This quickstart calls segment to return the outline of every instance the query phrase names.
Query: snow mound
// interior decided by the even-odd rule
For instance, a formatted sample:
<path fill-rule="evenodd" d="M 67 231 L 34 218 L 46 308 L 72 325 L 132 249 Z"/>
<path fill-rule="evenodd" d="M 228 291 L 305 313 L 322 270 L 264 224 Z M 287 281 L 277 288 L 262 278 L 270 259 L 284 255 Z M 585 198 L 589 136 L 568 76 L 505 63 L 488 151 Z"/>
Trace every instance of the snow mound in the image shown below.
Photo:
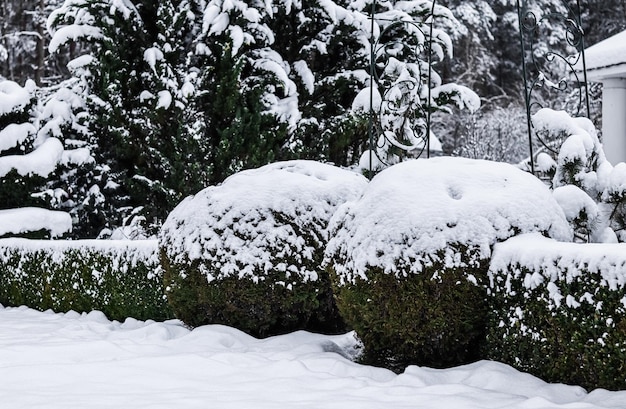
<path fill-rule="evenodd" d="M 427 387 L 439 385 L 447 385 L 451 387 L 462 385 L 486 391 L 504 391 L 512 387 L 511 380 L 515 378 L 515 392 L 518 396 L 546 403 L 540 407 L 558 406 L 578 401 L 586 397 L 586 392 L 582 387 L 562 384 L 549 384 L 536 377 L 520 371 L 502 363 L 484 360 L 470 364 L 444 370 L 413 366 L 407 368 L 405 372 L 397 378 L 396 383 L 416 384 L 420 383 Z"/>
<path fill-rule="evenodd" d="M 14 81 L 5 80 L 0 82 L 0 116 L 21 110 L 30 103 L 31 95 L 31 89 L 35 87 L 33 81 L 28 81 L 25 87 L 22 87 Z"/>
<path fill-rule="evenodd" d="M 367 184 L 367 180 L 361 175 L 332 166 L 311 161 L 289 161 L 270 164 L 257 169 L 244 171 L 230 177 L 220 185 L 207 188 L 180 203 L 169 216 L 162 229 L 159 239 L 160 245 L 173 263 L 182 264 L 199 259 L 217 268 L 219 277 L 238 276 L 259 279 L 258 272 L 265 273 L 274 270 L 298 274 L 304 281 L 317 279 L 316 266 L 306 266 L 308 261 L 313 260 L 315 249 L 323 246 L 327 239 L 326 227 L 337 207 L 348 200 L 353 200 L 359 196 Z M 303 232 L 312 236 L 310 241 L 303 239 Z M 286 259 L 295 260 L 291 266 L 284 263 Z M 209 281 L 216 278 L 209 275 Z"/>
<path fill-rule="evenodd" d="M 52 237 L 58 237 L 72 230 L 72 222 L 71 217 L 68 213 L 60 211 L 53 211 L 40 208 L 27 207 L 16 209 L 0 210 L 0 236 L 11 234 L 19 234 L 43 230 L 49 231 Z"/>
<path fill-rule="evenodd" d="M 327 247 L 327 260 L 335 259 L 334 269 L 342 279 L 352 281 L 357 276 L 366 279 L 365 272 L 372 267 L 379 267 L 386 273 L 398 274 L 402 265 L 402 272 L 418 273 L 433 260 L 437 253 L 443 252 L 444 263 L 450 267 L 458 266 L 460 262 L 449 245 L 462 244 L 477 249 L 481 258 L 488 259 L 493 244 L 520 233 L 541 232 L 559 240 L 571 240 L 572 233 L 563 212 L 547 188 L 539 179 L 508 164 L 460 158 L 440 157 L 429 159 L 420 159 L 401 163 L 384 170 L 372 180 L 360 200 L 349 202 L 339 208 L 331 222 L 332 236 Z"/>

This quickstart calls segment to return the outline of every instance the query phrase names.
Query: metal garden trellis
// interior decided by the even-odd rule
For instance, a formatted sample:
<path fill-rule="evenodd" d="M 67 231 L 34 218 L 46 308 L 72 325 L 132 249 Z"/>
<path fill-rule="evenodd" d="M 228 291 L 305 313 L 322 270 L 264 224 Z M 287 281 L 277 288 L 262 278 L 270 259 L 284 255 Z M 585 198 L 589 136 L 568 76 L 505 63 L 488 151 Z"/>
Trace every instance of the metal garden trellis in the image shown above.
<path fill-rule="evenodd" d="M 383 144 L 392 142 L 381 124 L 382 109 L 392 109 L 399 114 L 408 115 L 418 112 L 424 120 L 423 127 L 417 130 L 423 140 L 422 149 L 418 156 L 426 152 L 426 158 L 430 156 L 431 107 L 432 48 L 436 1 L 431 2 L 430 13 L 421 20 L 389 20 L 377 15 L 377 0 L 371 2 L 370 53 L 370 98 L 368 129 L 369 147 L 369 164 L 370 176 L 373 172 L 374 154 L 381 163 L 385 161 L 377 155 L 376 148 L 381 140 Z M 536 98 L 537 90 L 547 88 L 560 91 L 568 91 L 570 82 L 574 82 L 578 89 L 578 103 L 574 114 L 579 116 L 583 106 L 589 118 L 589 95 L 586 72 L 584 33 L 582 26 L 580 0 L 575 0 L 574 5 L 570 5 L 571 1 L 561 0 L 568 14 L 549 13 L 538 16 L 528 7 L 532 0 L 517 0 L 516 4 L 518 14 L 520 47 L 522 54 L 522 64 L 524 88 L 524 99 L 527 119 L 530 171 L 535 174 L 534 134 L 532 120 L 533 111 L 543 107 L 543 103 Z M 424 52 L 426 53 L 427 72 L 426 76 L 427 92 L 425 105 L 418 100 L 406 99 L 414 87 L 423 87 L 422 81 L 391 84 L 390 89 L 384 77 L 385 68 L 389 61 L 388 44 L 384 43 L 384 36 L 400 26 L 411 26 L 421 33 L 425 41 L 417 45 L 414 50 L 415 57 Z M 537 48 L 537 41 L 548 22 L 562 24 L 565 28 L 566 35 L 564 39 L 569 47 L 576 50 L 576 54 L 565 55 L 558 51 L 549 50 L 541 55 Z M 551 81 L 545 66 L 558 61 L 564 65 L 569 74 L 555 81 Z M 386 97 L 392 94 L 391 90 L 401 93 L 402 97 L 393 101 L 386 101 Z M 377 21 L 388 23 L 376 38 L 375 31 Z M 374 106 L 374 87 L 382 98 L 379 107 Z M 582 75 L 573 68 L 582 59 Z M 548 149 L 552 149 L 537 134 L 537 140 Z M 424 30 L 424 26 L 428 31 L 428 35 Z"/>
<path fill-rule="evenodd" d="M 590 104 L 586 70 L 584 32 L 582 26 L 580 0 L 571 1 L 563 0 L 561 2 L 568 14 L 556 13 L 546 13 L 539 17 L 528 7 L 532 1 L 524 0 L 517 0 L 516 4 L 518 14 L 520 47 L 522 54 L 522 64 L 524 87 L 524 100 L 526 109 L 529 149 L 530 171 L 535 174 L 535 157 L 533 142 L 534 136 L 532 119 L 533 111 L 543 107 L 543 103 L 536 98 L 536 91 L 540 89 L 549 89 L 559 91 L 568 91 L 570 82 L 576 84 L 578 95 L 578 101 L 576 108 L 572 114 L 579 116 L 584 106 L 586 113 L 586 117 L 590 117 Z M 565 38 L 566 46 L 561 49 L 575 49 L 576 53 L 569 55 L 564 55 L 558 51 L 549 50 L 542 52 L 538 51 L 537 42 L 545 28 L 553 23 L 563 25 L 565 29 Z M 547 72 L 548 65 L 557 62 L 565 66 L 566 76 L 555 81 L 551 81 Z M 557 152 L 537 135 L 537 139 L 546 149 L 555 153 Z M 580 61 L 582 65 L 582 74 L 574 68 Z"/>
<path fill-rule="evenodd" d="M 419 157 L 425 151 L 428 158 L 430 154 L 431 106 L 431 90 L 433 54 L 432 47 L 436 0 L 430 5 L 430 13 L 421 21 L 403 19 L 395 20 L 389 20 L 377 15 L 377 2 L 373 0 L 371 4 L 370 49 L 370 82 L 368 134 L 369 142 L 369 166 L 370 176 L 373 172 L 374 154 L 379 162 L 384 163 L 383 158 L 379 157 L 375 149 L 381 137 L 383 143 L 392 143 L 391 138 L 380 122 L 384 109 L 391 110 L 400 115 L 404 115 L 406 119 L 417 112 L 424 120 L 418 131 L 423 142 Z M 385 77 L 385 69 L 390 59 L 389 44 L 384 43 L 385 35 L 402 26 L 408 26 L 420 32 L 425 41 L 411 46 L 415 59 L 425 51 L 427 68 L 426 77 L 426 103 L 422 104 L 419 99 L 409 98 L 414 90 L 419 94 L 423 85 L 421 72 L 417 83 L 407 80 L 394 83 L 389 86 Z M 377 113 L 374 104 L 374 92 L 375 86 L 381 98 Z M 375 33 L 377 21 L 387 23 L 376 38 Z M 394 101 L 388 101 L 387 99 L 393 93 Z M 428 33 L 424 32 L 424 26 L 427 27 Z M 397 93 L 402 94 L 399 99 Z M 390 42 L 395 44 L 397 40 Z M 401 46 L 406 47 L 406 43 Z"/>

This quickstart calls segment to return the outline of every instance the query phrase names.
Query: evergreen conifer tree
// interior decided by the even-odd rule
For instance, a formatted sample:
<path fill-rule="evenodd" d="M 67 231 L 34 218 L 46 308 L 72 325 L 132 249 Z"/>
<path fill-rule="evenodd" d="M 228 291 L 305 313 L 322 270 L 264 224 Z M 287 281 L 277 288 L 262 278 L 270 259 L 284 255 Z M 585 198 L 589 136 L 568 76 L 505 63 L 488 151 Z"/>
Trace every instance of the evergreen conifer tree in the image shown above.
<path fill-rule="evenodd" d="M 89 124 L 94 146 L 94 155 L 102 171 L 98 178 L 98 189 L 106 203 L 100 227 L 111 233 L 115 227 L 131 224 L 141 231 L 128 231 L 126 235 L 141 236 L 153 234 L 172 208 L 183 197 L 198 190 L 206 184 L 207 176 L 199 161 L 205 160 L 202 141 L 193 134 L 194 114 L 187 109 L 194 92 L 193 72 L 187 72 L 189 50 L 195 27 L 194 13 L 198 8 L 197 3 L 184 1 L 155 3 L 148 1 L 107 1 L 93 2 L 78 0 L 68 0 L 49 17 L 49 24 L 55 32 L 51 46 L 53 52 L 69 42 L 80 41 L 89 44 L 90 53 L 84 56 L 85 99 L 91 120 Z"/>
<path fill-rule="evenodd" d="M 287 76 L 282 58 L 269 47 L 273 41 L 273 34 L 264 22 L 263 16 L 268 14 L 264 3 L 259 2 L 241 3 L 216 0 L 208 3 L 204 11 L 202 31 L 197 40 L 196 55 L 201 92 L 197 96 L 196 109 L 203 122 L 200 127 L 202 138 L 207 144 L 211 184 L 219 183 L 227 176 L 241 169 L 260 166 L 278 158 L 279 152 L 286 138 L 286 117 L 280 115 L 275 108 L 293 95 L 295 88 Z"/>
<path fill-rule="evenodd" d="M 221 181 L 238 170 L 286 158 L 305 157 L 349 165 L 357 161 L 367 142 L 366 112 L 355 108 L 353 102 L 361 88 L 367 86 L 370 30 L 367 4 L 315 0 L 234 2 L 226 0 L 197 1 L 172 0 L 155 3 L 144 0 L 68 0 L 50 15 L 49 24 L 54 33 L 50 48 L 54 52 L 78 42 L 88 53 L 72 61 L 74 80 L 82 85 L 89 140 L 96 162 L 90 181 L 83 188 L 98 205 L 96 222 L 113 233 L 115 226 L 143 224 L 143 235 L 154 233 L 171 209 L 184 196 Z M 469 90 L 441 82 L 436 74 L 428 86 L 434 90 L 429 107 L 440 110 L 449 103 L 466 104 Z M 430 10 L 428 2 L 382 4 L 377 29 L 384 26 L 385 16 L 406 16 L 417 19 Z M 424 84 L 425 60 L 396 58 L 398 71 L 392 73 L 392 83 L 408 72 L 414 84 Z M 434 51 L 440 54 L 450 51 L 444 25 L 434 31 Z M 403 40 L 421 42 L 419 34 L 405 30 L 400 33 Z M 393 127 L 403 120 L 389 112 L 384 120 Z M 448 10 L 440 6 L 436 12 L 456 24 Z M 420 113 L 406 129 L 413 129 L 424 121 Z M 418 87 L 414 97 L 423 102 L 426 95 Z"/>

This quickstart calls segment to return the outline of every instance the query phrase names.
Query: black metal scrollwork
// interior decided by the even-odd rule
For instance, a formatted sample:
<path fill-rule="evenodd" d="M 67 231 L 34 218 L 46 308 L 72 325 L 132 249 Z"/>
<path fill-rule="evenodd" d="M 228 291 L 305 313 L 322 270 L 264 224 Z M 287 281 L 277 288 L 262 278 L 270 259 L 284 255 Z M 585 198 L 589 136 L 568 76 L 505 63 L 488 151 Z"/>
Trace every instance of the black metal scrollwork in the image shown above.
<path fill-rule="evenodd" d="M 370 152 L 369 165 L 371 174 L 374 154 L 382 165 L 389 165 L 387 157 L 383 157 L 378 153 L 385 147 L 389 155 L 399 157 L 411 151 L 414 156 L 419 156 L 426 152 L 427 157 L 430 149 L 431 95 L 431 84 L 433 77 L 432 65 L 437 57 L 436 48 L 433 44 L 433 27 L 435 16 L 435 0 L 429 11 L 420 21 L 409 19 L 406 13 L 393 20 L 393 13 L 377 13 L 375 0 L 371 7 L 369 137 Z M 376 37 L 375 29 L 379 27 L 380 31 Z"/>
<path fill-rule="evenodd" d="M 522 63 L 528 131 L 531 172 L 535 172 L 533 135 L 542 147 L 555 154 L 557 149 L 533 133 L 532 114 L 544 106 L 544 100 L 537 96 L 539 90 L 548 91 L 568 92 L 572 91 L 577 95 L 575 107 L 569 113 L 579 117 L 585 109 L 584 115 L 589 116 L 590 110 L 589 93 L 586 72 L 584 32 L 582 28 L 580 1 L 561 1 L 564 13 L 547 12 L 538 16 L 529 6 L 532 1 L 517 0 L 517 8 L 520 28 L 519 33 L 522 55 Z M 539 41 L 546 38 L 546 31 L 558 27 L 564 31 L 565 44 L 553 44 Z M 560 79 L 552 80 L 553 75 L 560 75 Z M 557 50 L 546 48 L 561 47 Z"/>

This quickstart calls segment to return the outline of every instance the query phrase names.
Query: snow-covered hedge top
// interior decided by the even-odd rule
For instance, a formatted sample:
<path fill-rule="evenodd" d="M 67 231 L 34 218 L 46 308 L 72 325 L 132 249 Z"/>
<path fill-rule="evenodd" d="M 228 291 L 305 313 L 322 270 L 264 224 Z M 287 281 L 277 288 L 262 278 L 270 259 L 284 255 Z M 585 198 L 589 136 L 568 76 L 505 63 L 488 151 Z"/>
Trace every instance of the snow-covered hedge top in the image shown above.
<path fill-rule="evenodd" d="M 571 307 L 576 307 L 581 300 L 572 298 L 569 294 L 561 294 L 556 286 L 549 284 L 558 281 L 573 282 L 582 275 L 599 274 L 601 278 L 598 284 L 611 290 L 623 289 L 626 285 L 626 244 L 582 243 L 565 243 L 546 238 L 538 234 L 527 234 L 512 238 L 495 246 L 490 266 L 490 278 L 493 286 L 494 276 L 503 274 L 507 277 L 504 281 L 506 293 L 511 291 L 510 284 L 511 274 L 521 274 L 517 266 L 523 267 L 531 273 L 526 273 L 523 279 L 524 287 L 531 290 L 545 283 L 549 291 L 549 296 L 556 307 L 560 306 L 562 302 Z M 587 302 L 592 302 L 594 294 L 589 294 L 586 298 Z M 626 298 L 622 302 L 626 308 Z M 595 290 L 591 287 L 589 291 Z"/>
<path fill-rule="evenodd" d="M 149 264 L 155 266 L 155 270 L 159 267 L 158 246 L 156 240 L 40 240 L 33 240 L 18 238 L 0 239 L 0 263 L 6 263 L 11 255 L 17 250 L 23 254 L 39 252 L 50 253 L 54 255 L 52 261 L 56 263 L 61 263 L 69 251 L 78 251 L 82 254 L 97 253 L 112 259 L 113 268 L 121 272 L 141 264 Z M 157 273 L 153 270 L 152 274 Z"/>
<path fill-rule="evenodd" d="M 489 257 L 492 245 L 518 233 L 533 232 L 544 232 L 559 240 L 571 240 L 572 234 L 562 211 L 545 185 L 535 177 L 508 164 L 460 158 L 441 157 L 430 159 L 421 159 L 400 163 L 381 172 L 372 180 L 360 200 L 349 202 L 338 209 L 330 225 L 333 236 L 327 247 L 327 260 L 334 260 L 334 268 L 345 280 L 353 280 L 357 275 L 366 278 L 365 272 L 370 267 L 381 267 L 386 273 L 417 272 L 437 258 L 436 253 L 444 250 L 444 261 L 447 266 L 458 266 L 461 262 L 449 246 L 456 243 L 478 248 L 481 259 Z"/>
<path fill-rule="evenodd" d="M 260 274 L 273 270 L 299 274 L 305 279 L 316 280 L 317 274 L 304 264 L 313 259 L 313 252 L 327 241 L 326 227 L 336 208 L 347 200 L 352 200 L 360 196 L 368 181 L 361 175 L 332 166 L 311 161 L 289 161 L 271 164 L 257 169 L 244 171 L 230 177 L 220 185 L 207 188 L 180 203 L 169 216 L 162 229 L 159 239 L 160 245 L 174 263 L 185 263 L 189 260 L 201 260 L 215 270 L 211 273 L 206 271 L 209 280 L 215 279 L 214 272 L 223 277 L 232 275 L 245 276 L 258 280 Z M 313 236 L 306 242 L 304 234 Z M 295 261 L 291 265 L 285 264 L 289 260 Z"/>

